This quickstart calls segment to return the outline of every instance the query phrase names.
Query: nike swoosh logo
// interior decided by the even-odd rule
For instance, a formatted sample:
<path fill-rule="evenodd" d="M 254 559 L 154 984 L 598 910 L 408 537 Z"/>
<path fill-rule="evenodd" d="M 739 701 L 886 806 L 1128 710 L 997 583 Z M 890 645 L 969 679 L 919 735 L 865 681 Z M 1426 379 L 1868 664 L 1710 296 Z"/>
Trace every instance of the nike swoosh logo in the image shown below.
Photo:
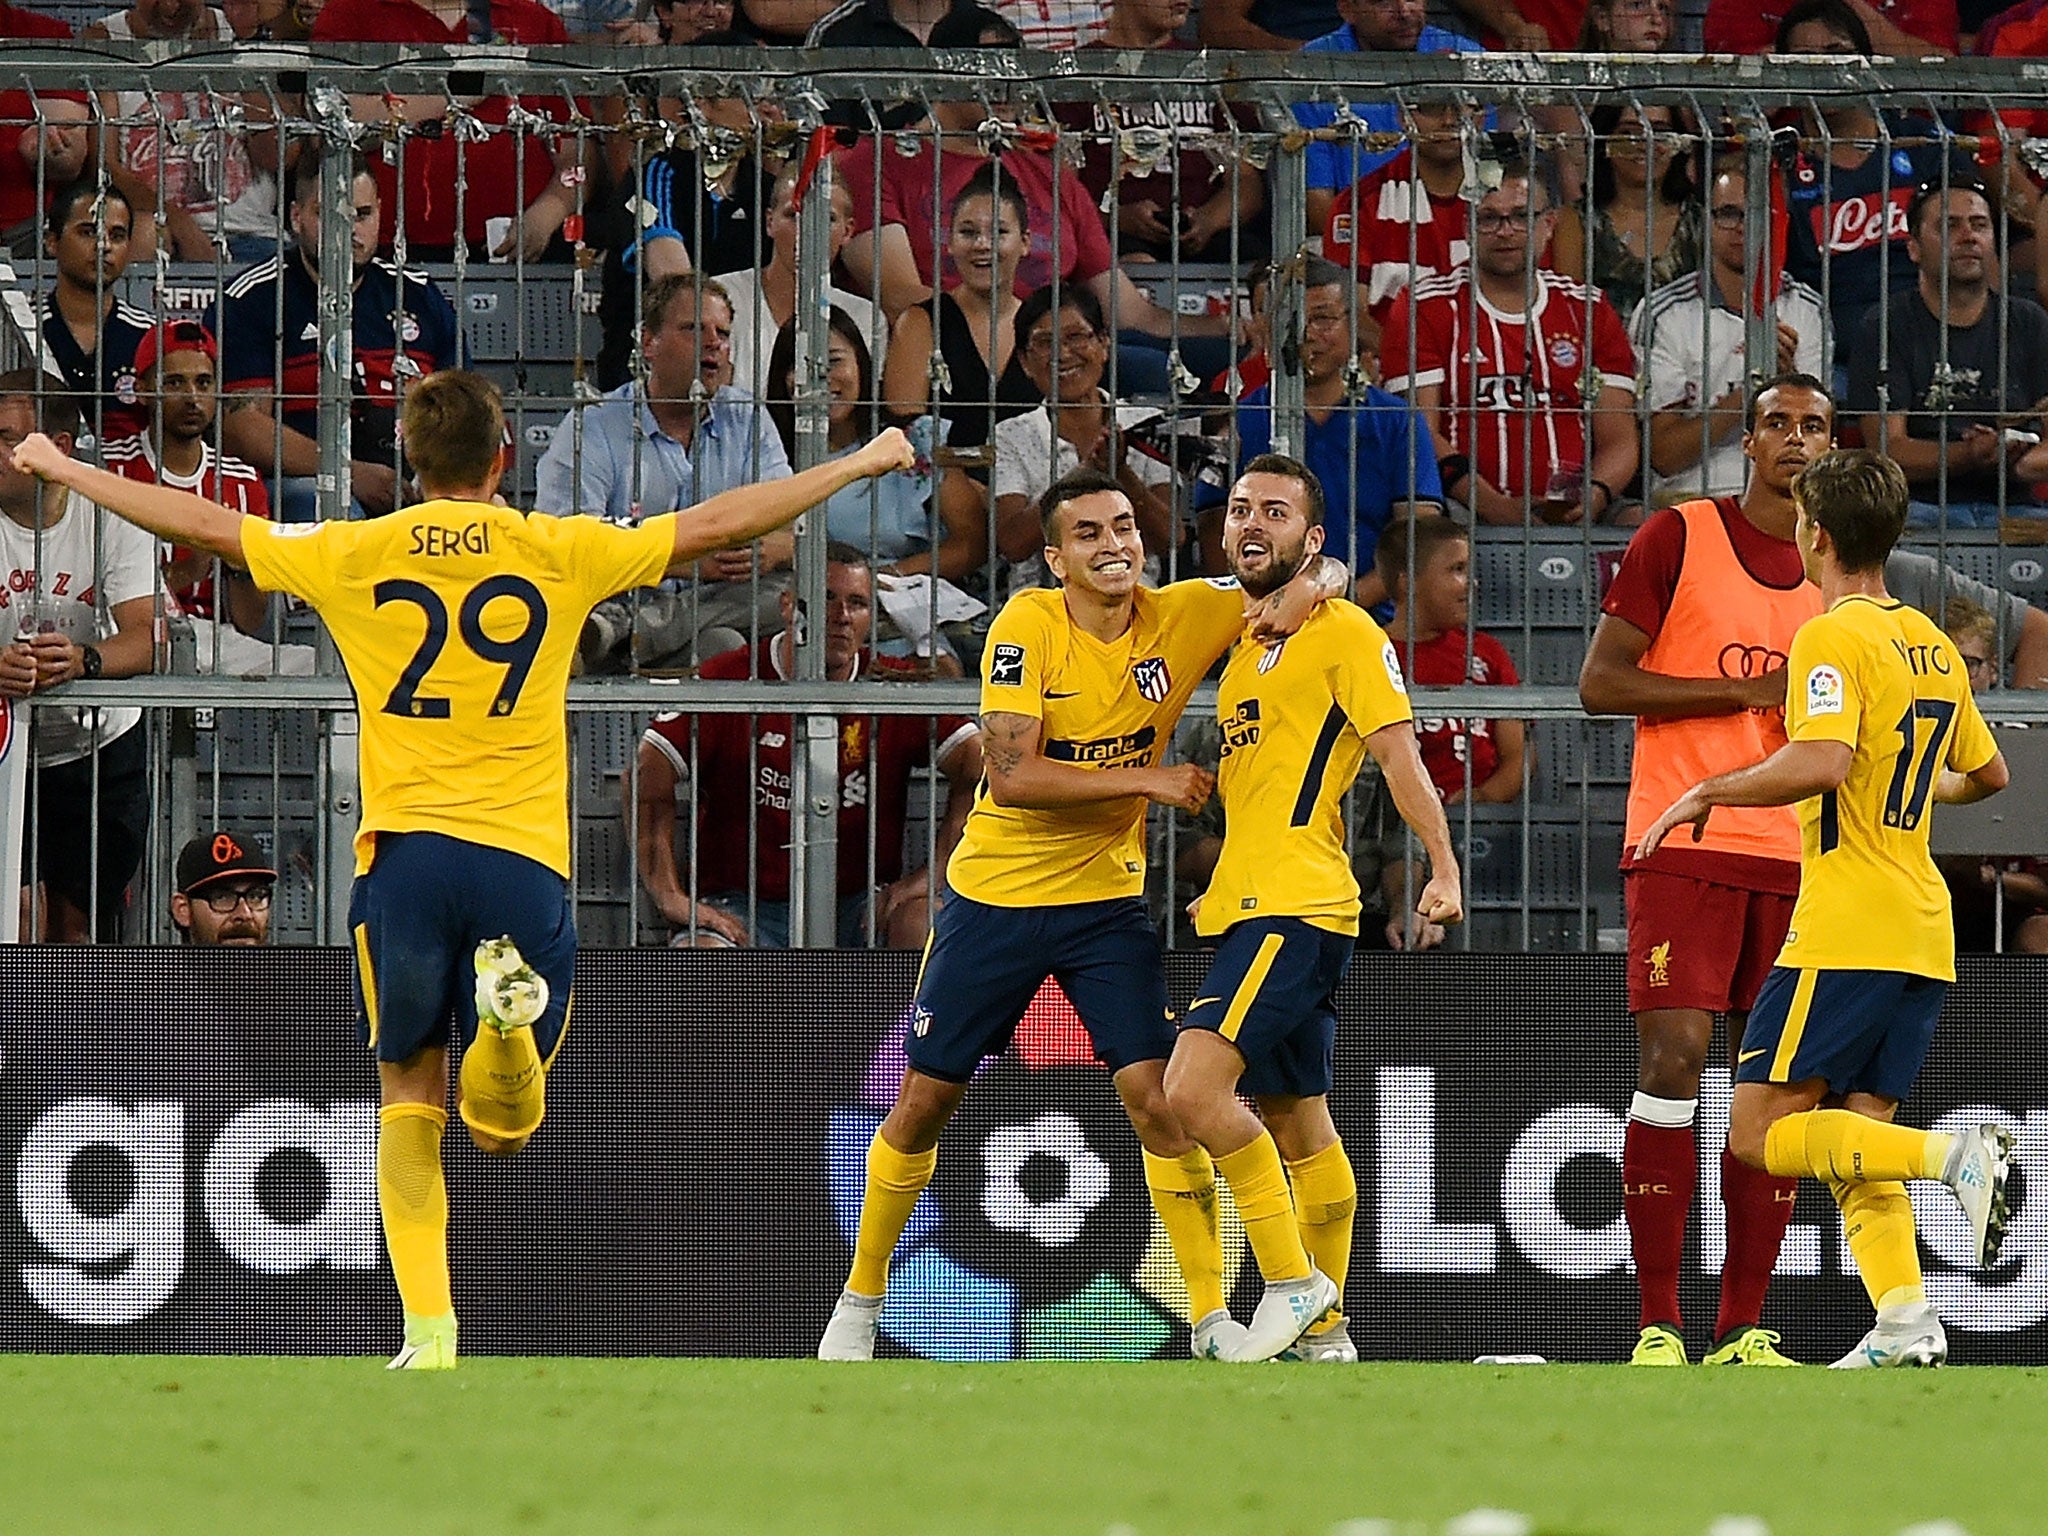
<path fill-rule="evenodd" d="M 1048 691 L 1045 695 L 1046 699 L 1053 700 L 1069 699 L 1079 696 L 1079 690 L 1064 692 Z"/>
<path fill-rule="evenodd" d="M 1201 1008 L 1206 1005 L 1221 1003 L 1220 997 L 1203 997 L 1195 1000 L 1190 1006 L 1190 1011 Z"/>
<path fill-rule="evenodd" d="M 1738 1056 L 1738 1064 L 1745 1063 L 1750 1060 L 1768 1053 L 1769 1048 L 1761 1048 L 1756 1050 L 1741 1052 Z"/>

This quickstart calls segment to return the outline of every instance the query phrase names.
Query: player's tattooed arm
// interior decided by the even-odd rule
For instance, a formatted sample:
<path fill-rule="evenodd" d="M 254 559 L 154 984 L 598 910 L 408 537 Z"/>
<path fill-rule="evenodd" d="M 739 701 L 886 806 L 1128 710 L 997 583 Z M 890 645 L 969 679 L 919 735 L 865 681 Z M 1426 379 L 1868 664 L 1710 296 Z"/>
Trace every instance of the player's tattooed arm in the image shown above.
<path fill-rule="evenodd" d="M 1192 764 L 1090 768 L 1046 758 L 1040 750 L 1042 722 L 1034 717 L 994 710 L 981 716 L 984 773 L 990 797 L 999 806 L 1019 808 L 1049 808 L 1139 797 L 1197 812 L 1213 792 L 1214 775 Z"/>
<path fill-rule="evenodd" d="M 1247 616 L 1253 640 L 1266 644 L 1294 634 L 1319 604 L 1351 592 L 1351 573 L 1342 562 L 1320 553 L 1306 563 L 1284 587 L 1249 605 Z"/>
<path fill-rule="evenodd" d="M 981 745 L 985 773 L 992 778 L 1014 774 L 1027 756 L 1036 754 L 1040 722 L 1033 717 L 1007 712 L 989 712 L 981 716 Z"/>

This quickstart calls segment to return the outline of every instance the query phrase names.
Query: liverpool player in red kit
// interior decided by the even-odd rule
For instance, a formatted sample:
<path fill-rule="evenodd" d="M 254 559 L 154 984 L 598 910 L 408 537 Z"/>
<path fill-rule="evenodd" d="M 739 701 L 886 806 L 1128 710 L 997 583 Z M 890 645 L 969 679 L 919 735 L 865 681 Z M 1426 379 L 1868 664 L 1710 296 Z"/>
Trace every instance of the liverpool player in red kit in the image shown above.
<path fill-rule="evenodd" d="M 1832 445 L 1833 402 L 1818 378 L 1785 373 L 1763 385 L 1751 399 L 1743 444 L 1751 471 L 1742 497 L 1694 500 L 1657 512 L 1634 538 L 1606 598 L 1579 684 L 1589 712 L 1637 716 L 1623 854 L 1628 934 L 1628 1000 L 1639 1034 L 1638 1078 L 1623 1146 L 1624 1203 L 1641 1298 L 1637 1365 L 1686 1364 L 1677 1284 L 1699 1168 L 1693 1125 L 1714 1014 L 1725 1013 L 1735 1042 L 1786 937 L 1799 884 L 1800 826 L 1794 806 L 1727 809 L 1697 839 L 1665 844 L 1638 860 L 1635 846 L 1664 807 L 1702 779 L 1762 759 L 1784 744 L 1785 662 L 1797 628 L 1822 610 L 1793 538 L 1796 516 L 1790 492 L 1798 473 Z M 1761 1326 L 1761 1306 L 1791 1212 L 1795 1182 L 1744 1164 L 1722 1149 L 1719 1169 L 1728 1240 L 1711 1364 L 1782 1365 L 1778 1334 Z"/>

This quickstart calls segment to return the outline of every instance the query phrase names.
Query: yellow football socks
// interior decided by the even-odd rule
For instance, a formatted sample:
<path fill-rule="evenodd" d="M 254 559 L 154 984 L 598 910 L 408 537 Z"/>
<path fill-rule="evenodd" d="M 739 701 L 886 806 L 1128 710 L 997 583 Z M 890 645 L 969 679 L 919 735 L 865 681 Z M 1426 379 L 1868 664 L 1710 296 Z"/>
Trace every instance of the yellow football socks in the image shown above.
<path fill-rule="evenodd" d="M 545 1114 L 545 1076 L 532 1027 L 520 1027 L 501 1035 L 496 1028 L 481 1026 L 462 1056 L 459 1075 L 458 1111 L 466 1124 L 498 1140 L 517 1141 L 531 1135 L 539 1126 Z"/>
<path fill-rule="evenodd" d="M 847 1289 L 861 1296 L 881 1296 L 886 1290 L 889 1260 L 919 1198 L 932 1177 L 937 1157 L 936 1147 L 921 1153 L 903 1153 L 890 1146 L 878 1129 L 869 1146 L 864 1196 Z"/>
<path fill-rule="evenodd" d="M 1271 1134 L 1263 1129 L 1256 1139 L 1236 1152 L 1214 1157 L 1215 1168 L 1230 1186 L 1262 1276 L 1269 1283 L 1306 1279 L 1312 1271 L 1309 1256 L 1303 1244 L 1283 1165 Z"/>
<path fill-rule="evenodd" d="M 447 1249 L 448 1203 L 439 1145 L 448 1119 L 443 1109 L 423 1103 L 394 1103 L 380 1109 L 377 1149 L 378 1196 L 385 1238 L 407 1318 L 430 1319 L 453 1316 Z"/>
<path fill-rule="evenodd" d="M 1809 1176 L 1828 1182 L 1874 1182 L 1940 1177 L 1953 1140 L 1949 1135 L 1898 1126 L 1847 1110 L 1823 1109 L 1788 1115 L 1773 1123 L 1766 1134 L 1765 1156 L 1768 1172 L 1783 1177 Z"/>
<path fill-rule="evenodd" d="M 1198 1146 L 1175 1160 L 1144 1151 L 1142 1155 L 1148 1191 L 1187 1287 L 1191 1323 L 1226 1305 L 1222 1287 L 1223 1263 L 1214 1166 L 1207 1151 Z"/>
<path fill-rule="evenodd" d="M 1287 1161 L 1285 1167 L 1291 1183 L 1301 1241 L 1313 1264 L 1336 1283 L 1341 1298 L 1346 1282 L 1357 1202 L 1357 1189 L 1354 1172 L 1340 1140 L 1304 1159 Z M 1333 1315 L 1310 1331 L 1319 1332 L 1335 1325 L 1340 1319 Z"/>
<path fill-rule="evenodd" d="M 1842 1213 L 1845 1236 L 1871 1300 L 1879 1308 L 1924 1300 L 1912 1208 L 1905 1185 L 1897 1180 L 1831 1185 L 1831 1190 Z"/>

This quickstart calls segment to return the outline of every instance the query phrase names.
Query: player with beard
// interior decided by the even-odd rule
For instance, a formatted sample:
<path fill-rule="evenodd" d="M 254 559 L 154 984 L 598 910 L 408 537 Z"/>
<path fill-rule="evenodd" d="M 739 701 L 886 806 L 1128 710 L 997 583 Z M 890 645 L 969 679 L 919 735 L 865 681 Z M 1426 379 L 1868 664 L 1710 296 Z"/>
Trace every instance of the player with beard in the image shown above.
<path fill-rule="evenodd" d="M 106 467 L 124 477 L 185 490 L 250 516 L 269 518 L 268 499 L 259 474 L 243 460 L 217 453 L 209 441 L 217 414 L 217 346 L 214 336 L 197 322 L 187 320 L 159 323 L 141 338 L 135 353 L 137 400 L 151 423 L 136 435 L 108 444 L 102 457 Z M 186 614 L 206 620 L 216 615 L 217 577 L 225 571 L 225 607 L 220 613 L 239 633 L 226 635 L 222 659 L 233 672 L 270 671 L 271 647 L 247 642 L 264 625 L 269 603 L 246 573 L 222 566 L 198 551 L 175 545 L 165 558 L 165 584 Z M 201 644 L 211 649 L 214 625 L 200 625 Z"/>
<path fill-rule="evenodd" d="M 1349 589 L 1349 570 L 1325 559 L 1294 582 L 1270 584 L 1251 602 L 1230 579 L 1182 581 L 1153 591 L 1139 586 L 1144 550 L 1130 496 L 1103 472 L 1083 467 L 1055 482 L 1039 502 L 1046 563 L 1062 586 L 1018 592 L 992 623 L 982 662 L 983 783 L 952 856 L 917 987 L 902 1087 L 870 1146 L 850 1276 L 817 1348 L 820 1359 L 872 1359 L 891 1255 L 935 1169 L 939 1137 L 984 1057 L 1002 1051 L 1047 976 L 1056 979 L 1086 1028 L 1138 1135 L 1150 1196 L 1187 1285 L 1193 1353 L 1216 1358 L 1242 1333 L 1226 1311 L 1213 1165 L 1168 1109 L 1163 1074 L 1173 1047 L 1173 1019 L 1157 935 L 1144 901 L 1146 812 L 1153 803 L 1197 811 L 1209 800 L 1214 776 L 1193 763 L 1163 765 L 1159 759 L 1194 688 L 1249 623 L 1262 640 L 1295 632 L 1316 601 Z"/>
<path fill-rule="evenodd" d="M 1318 607 L 1293 636 L 1269 642 L 1249 633 L 1225 666 L 1218 693 L 1225 838 L 1208 890 L 1190 906 L 1198 934 L 1221 942 L 1176 1042 L 1166 1075 L 1167 1104 L 1230 1185 L 1267 1289 L 1231 1359 L 1357 1360 L 1341 1308 L 1356 1206 L 1356 1180 L 1328 1109 L 1337 997 L 1360 926 L 1360 893 L 1346 849 L 1341 807 L 1367 751 L 1377 760 L 1399 814 L 1426 848 L 1432 870 L 1416 909 L 1431 924 L 1452 924 L 1462 917 L 1461 881 L 1443 808 L 1423 764 L 1399 663 L 1389 639 L 1365 610 L 1341 599 Z M 1323 494 L 1317 476 L 1297 459 L 1265 453 L 1247 463 L 1229 498 L 1224 529 L 1225 555 L 1249 599 L 1285 585 L 1323 543 Z"/>

